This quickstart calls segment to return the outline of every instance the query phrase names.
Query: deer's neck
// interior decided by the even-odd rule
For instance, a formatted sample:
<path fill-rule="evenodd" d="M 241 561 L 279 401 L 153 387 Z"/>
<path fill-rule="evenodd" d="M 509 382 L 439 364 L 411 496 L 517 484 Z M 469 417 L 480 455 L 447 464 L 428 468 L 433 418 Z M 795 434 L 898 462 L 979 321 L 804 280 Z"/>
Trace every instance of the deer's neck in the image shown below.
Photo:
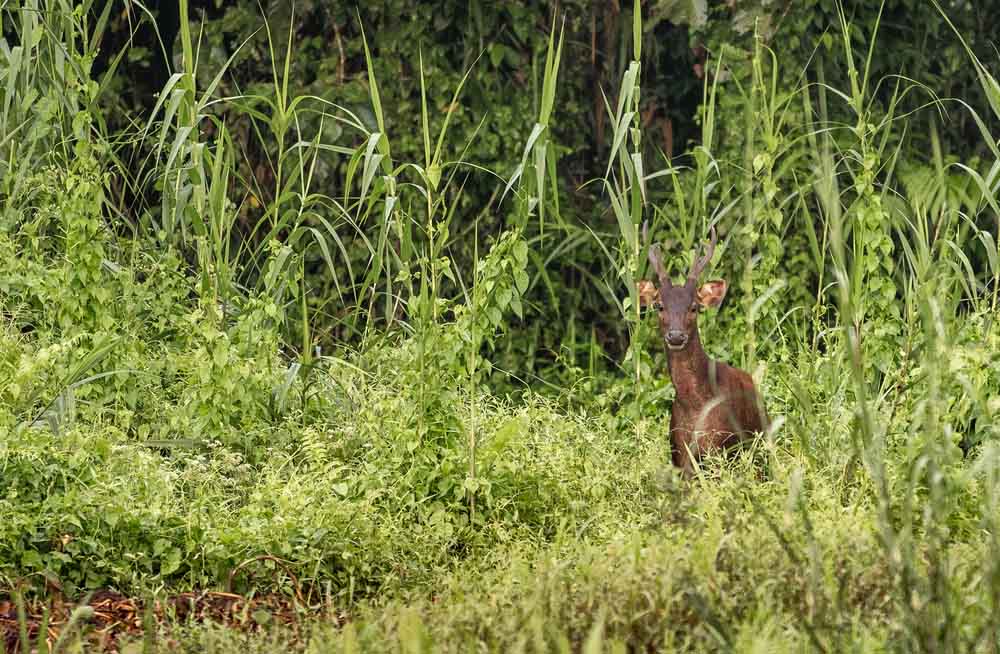
<path fill-rule="evenodd" d="M 687 405 L 707 401 L 711 395 L 708 378 L 710 361 L 701 344 L 698 331 L 696 326 L 685 348 L 678 350 L 667 349 L 669 369 L 672 382 L 675 388 L 677 401 Z"/>

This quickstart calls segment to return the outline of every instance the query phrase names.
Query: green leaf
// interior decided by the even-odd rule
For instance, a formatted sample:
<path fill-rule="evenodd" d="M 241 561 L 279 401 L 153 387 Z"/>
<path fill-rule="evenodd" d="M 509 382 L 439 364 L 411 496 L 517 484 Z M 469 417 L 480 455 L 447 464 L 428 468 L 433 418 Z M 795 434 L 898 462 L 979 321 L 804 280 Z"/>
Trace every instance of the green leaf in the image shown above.
<path fill-rule="evenodd" d="M 766 163 L 767 159 L 767 155 L 764 153 L 759 153 L 754 157 L 753 162 L 753 171 L 755 175 L 760 173 Z"/>
<path fill-rule="evenodd" d="M 179 569 L 181 562 L 181 553 L 179 549 L 175 547 L 171 547 L 167 552 L 166 556 L 162 559 L 160 569 L 160 576 L 167 576 L 175 572 Z"/>
<path fill-rule="evenodd" d="M 514 271 L 514 278 L 517 289 L 520 294 L 524 294 L 528 288 L 530 279 L 528 274 L 523 270 L 519 269 Z"/>
<path fill-rule="evenodd" d="M 426 171 L 428 182 L 431 186 L 432 190 L 437 190 L 441 177 L 441 167 L 436 162 L 427 167 Z"/>
<path fill-rule="evenodd" d="M 502 310 L 506 309 L 510 305 L 513 294 L 512 289 L 504 287 L 498 290 L 496 300 L 497 306 Z"/>
<path fill-rule="evenodd" d="M 494 67 L 498 67 L 502 63 L 505 53 L 505 48 L 502 44 L 494 43 L 487 48 L 491 63 Z"/>
<path fill-rule="evenodd" d="M 511 302 L 511 308 L 514 313 L 519 319 L 523 319 L 523 314 L 521 300 L 519 296 L 513 295 Z"/>
<path fill-rule="evenodd" d="M 517 262 L 523 266 L 523 265 L 527 263 L 528 247 L 527 243 L 522 240 L 518 240 L 514 246 L 513 251 L 514 257 Z"/>

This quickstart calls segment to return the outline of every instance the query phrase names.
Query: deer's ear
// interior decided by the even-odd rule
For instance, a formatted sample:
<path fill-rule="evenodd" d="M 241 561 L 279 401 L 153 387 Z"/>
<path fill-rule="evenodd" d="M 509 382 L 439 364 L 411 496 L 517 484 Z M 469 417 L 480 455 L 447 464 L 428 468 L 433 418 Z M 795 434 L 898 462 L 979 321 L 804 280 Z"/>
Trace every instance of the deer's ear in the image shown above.
<path fill-rule="evenodd" d="M 701 306 L 706 308 L 711 307 L 718 307 L 724 298 L 727 290 L 727 282 L 723 280 L 714 280 L 705 283 L 697 290 L 697 303 Z"/>
<path fill-rule="evenodd" d="M 639 302 L 641 307 L 648 307 L 658 299 L 659 291 L 653 283 L 646 280 L 641 280 L 637 282 L 637 288 L 639 296 Z"/>

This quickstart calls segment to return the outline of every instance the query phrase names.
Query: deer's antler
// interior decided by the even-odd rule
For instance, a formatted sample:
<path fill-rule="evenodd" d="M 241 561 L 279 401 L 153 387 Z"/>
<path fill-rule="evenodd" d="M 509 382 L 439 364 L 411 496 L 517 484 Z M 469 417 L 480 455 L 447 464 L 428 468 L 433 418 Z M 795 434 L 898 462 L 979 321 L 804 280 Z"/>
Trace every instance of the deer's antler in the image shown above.
<path fill-rule="evenodd" d="M 661 287 L 669 288 L 671 284 L 670 278 L 664 265 L 662 260 L 662 256 L 658 244 L 651 244 L 649 248 L 648 255 L 649 260 L 659 280 Z M 643 238 L 644 242 L 648 242 L 648 220 L 643 224 Z"/>
<path fill-rule="evenodd" d="M 717 233 L 713 224 L 710 230 L 710 240 L 704 256 L 699 258 L 695 256 L 687 278 L 697 280 L 712 257 L 717 243 Z"/>

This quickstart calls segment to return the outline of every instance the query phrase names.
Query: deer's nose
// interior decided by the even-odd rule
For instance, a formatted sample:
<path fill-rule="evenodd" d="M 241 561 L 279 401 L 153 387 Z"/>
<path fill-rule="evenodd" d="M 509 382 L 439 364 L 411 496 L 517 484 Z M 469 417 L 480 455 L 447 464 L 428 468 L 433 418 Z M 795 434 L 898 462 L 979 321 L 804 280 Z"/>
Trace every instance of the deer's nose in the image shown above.
<path fill-rule="evenodd" d="M 687 333 L 682 330 L 669 330 L 666 335 L 667 345 L 674 347 L 683 347 L 687 341 Z"/>

